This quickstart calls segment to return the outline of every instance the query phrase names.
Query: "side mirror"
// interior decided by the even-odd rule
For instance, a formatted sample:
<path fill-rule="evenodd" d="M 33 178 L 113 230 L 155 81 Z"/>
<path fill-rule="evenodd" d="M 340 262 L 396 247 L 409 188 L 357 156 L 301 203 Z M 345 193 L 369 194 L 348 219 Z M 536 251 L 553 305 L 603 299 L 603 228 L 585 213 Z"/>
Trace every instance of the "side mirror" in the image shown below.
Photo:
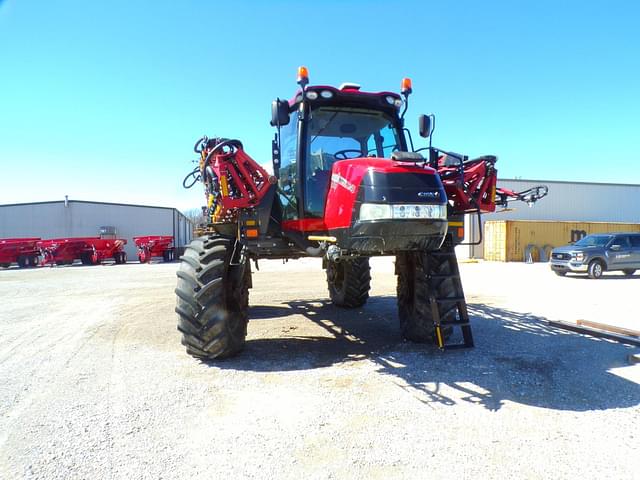
<path fill-rule="evenodd" d="M 428 116 L 423 114 L 419 116 L 419 132 L 420 136 L 424 138 L 428 138 L 430 136 L 431 132 L 431 118 Z"/>
<path fill-rule="evenodd" d="M 610 249 L 614 251 L 617 251 L 621 249 L 621 245 L 615 244 L 611 246 Z"/>
<path fill-rule="evenodd" d="M 288 124 L 290 120 L 289 111 L 289 106 L 288 101 L 284 100 L 277 99 L 272 102 L 272 113 L 271 126 L 283 126 Z"/>

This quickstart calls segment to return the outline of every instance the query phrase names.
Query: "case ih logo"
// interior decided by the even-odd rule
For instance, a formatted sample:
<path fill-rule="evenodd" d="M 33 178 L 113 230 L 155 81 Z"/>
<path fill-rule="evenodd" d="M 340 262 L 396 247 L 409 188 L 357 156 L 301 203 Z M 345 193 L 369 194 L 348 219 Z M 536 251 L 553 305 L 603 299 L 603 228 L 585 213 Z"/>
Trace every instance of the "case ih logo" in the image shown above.
<path fill-rule="evenodd" d="M 439 197 L 437 190 L 436 192 L 420 192 L 418 193 L 418 197 L 423 198 L 431 198 L 429 199 L 438 198 Z"/>
<path fill-rule="evenodd" d="M 345 178 L 338 174 L 332 174 L 331 179 L 332 182 L 345 188 L 351 193 L 355 193 L 356 187 Z"/>

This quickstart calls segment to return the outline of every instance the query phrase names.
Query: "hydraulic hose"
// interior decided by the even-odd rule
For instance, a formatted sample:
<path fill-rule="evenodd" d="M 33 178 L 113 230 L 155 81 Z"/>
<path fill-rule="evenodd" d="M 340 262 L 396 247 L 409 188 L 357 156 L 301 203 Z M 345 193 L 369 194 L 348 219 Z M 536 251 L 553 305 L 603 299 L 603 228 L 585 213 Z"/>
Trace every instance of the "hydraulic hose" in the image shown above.
<path fill-rule="evenodd" d="M 197 167 L 195 169 L 188 174 L 187 175 L 183 180 L 182 184 L 184 189 L 189 189 L 193 187 L 201 178 L 200 173 L 200 169 L 201 168 Z M 190 177 L 194 177 L 191 183 L 187 185 L 187 183 Z"/>

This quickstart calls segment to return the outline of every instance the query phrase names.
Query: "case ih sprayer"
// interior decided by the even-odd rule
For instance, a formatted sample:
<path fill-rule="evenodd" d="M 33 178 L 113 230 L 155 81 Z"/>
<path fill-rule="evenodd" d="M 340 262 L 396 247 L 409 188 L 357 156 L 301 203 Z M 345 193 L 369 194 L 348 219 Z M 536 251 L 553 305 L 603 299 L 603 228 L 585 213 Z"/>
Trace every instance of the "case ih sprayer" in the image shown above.
<path fill-rule="evenodd" d="M 202 234 L 187 247 L 178 271 L 177 298 L 178 327 L 188 354 L 205 359 L 229 357 L 243 350 L 248 322 L 248 290 L 252 287 L 250 260 L 322 257 L 332 304 L 347 308 L 360 307 L 367 301 L 370 284 L 369 256 L 395 255 L 398 313 L 402 337 L 415 342 L 434 342 L 441 348 L 469 347 L 474 345 L 454 249 L 464 239 L 464 214 L 490 212 L 514 199 L 532 204 L 548 192 L 544 185 L 520 193 L 496 188 L 496 156 L 486 156 L 474 159 L 444 151 L 431 146 L 415 150 L 409 131 L 403 127 L 411 88 L 410 79 L 403 79 L 400 95 L 390 92 L 369 93 L 352 83 L 336 87 L 308 85 L 308 71 L 302 66 L 297 73 L 300 88 L 290 101 L 274 100 L 271 124 L 278 130 L 272 143 L 273 176 L 269 174 L 245 152 L 240 140 L 202 137 L 193 148 L 200 155 L 199 165 L 182 182 L 187 189 L 199 181 L 204 184 L 209 222 Z M 420 136 L 430 138 L 434 117 L 423 115 L 419 118 Z M 462 340 L 454 344 L 447 343 L 454 327 L 461 327 Z"/>

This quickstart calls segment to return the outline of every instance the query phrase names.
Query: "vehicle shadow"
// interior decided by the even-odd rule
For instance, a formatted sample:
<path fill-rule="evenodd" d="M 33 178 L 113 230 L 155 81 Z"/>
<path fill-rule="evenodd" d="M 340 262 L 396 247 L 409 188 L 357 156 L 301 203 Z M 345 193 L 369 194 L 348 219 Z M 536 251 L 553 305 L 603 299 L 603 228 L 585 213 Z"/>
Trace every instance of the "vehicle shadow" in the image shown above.
<path fill-rule="evenodd" d="M 569 278 L 579 280 L 601 281 L 602 280 L 640 280 L 640 275 L 635 274 L 630 276 L 620 274 L 616 275 L 617 274 L 610 274 L 604 273 L 600 278 L 596 279 L 592 279 L 585 275 L 567 275 L 563 278 Z"/>
<path fill-rule="evenodd" d="M 629 407 L 640 404 L 640 385 L 611 373 L 610 369 L 627 365 L 625 361 L 627 354 L 633 351 L 631 347 L 596 338 L 584 336 L 549 326 L 545 318 L 481 304 L 468 304 L 476 348 L 441 352 L 434 345 L 405 342 L 400 338 L 395 296 L 371 297 L 363 308 L 351 310 L 339 309 L 324 299 L 294 301 L 275 306 L 253 306 L 250 311 L 251 322 L 278 321 L 300 314 L 324 329 L 323 335 L 296 335 L 296 327 L 284 328 L 276 338 L 248 339 L 246 348 L 240 356 L 222 361 L 208 362 L 211 368 L 271 372 L 321 368 L 338 363 L 367 360 L 376 363 L 379 374 L 392 376 L 399 387 L 411 392 L 422 402 L 449 405 L 464 402 L 479 404 L 490 410 L 498 410 L 507 401 L 554 409 L 580 411 Z"/>

